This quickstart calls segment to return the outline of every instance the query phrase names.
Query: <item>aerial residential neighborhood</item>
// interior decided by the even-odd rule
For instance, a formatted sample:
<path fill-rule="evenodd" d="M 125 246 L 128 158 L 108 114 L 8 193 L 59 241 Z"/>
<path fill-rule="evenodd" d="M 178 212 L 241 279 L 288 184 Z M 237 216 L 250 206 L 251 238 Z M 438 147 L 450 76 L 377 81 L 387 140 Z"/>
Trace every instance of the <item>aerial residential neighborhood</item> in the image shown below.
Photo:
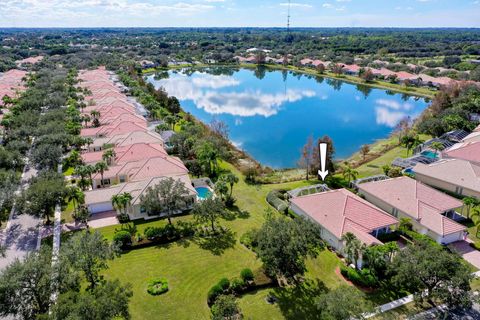
<path fill-rule="evenodd" d="M 17 0 L 0 5 L 0 319 L 212 319 L 216 320 L 267 319 L 345 320 L 360 319 L 480 319 L 480 26 L 478 1 L 404 1 L 396 3 L 375 0 L 278 2 L 245 0 L 205 1 L 37 1 Z"/>

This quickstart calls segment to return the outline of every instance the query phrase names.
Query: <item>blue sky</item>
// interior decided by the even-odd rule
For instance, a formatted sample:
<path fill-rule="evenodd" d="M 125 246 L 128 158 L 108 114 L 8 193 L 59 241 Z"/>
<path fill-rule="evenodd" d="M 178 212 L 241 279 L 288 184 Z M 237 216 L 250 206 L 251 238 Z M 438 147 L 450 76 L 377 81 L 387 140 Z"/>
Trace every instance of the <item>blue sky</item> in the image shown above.
<path fill-rule="evenodd" d="M 0 0 L 0 27 L 187 27 L 191 26 L 198 27 L 224 26 L 228 27 L 243 26 L 263 27 L 268 26 L 286 26 L 287 0 L 117 0 Z M 292 0 L 291 19 L 293 27 L 455 27 L 480 27 L 480 0 L 314 0 Z"/>

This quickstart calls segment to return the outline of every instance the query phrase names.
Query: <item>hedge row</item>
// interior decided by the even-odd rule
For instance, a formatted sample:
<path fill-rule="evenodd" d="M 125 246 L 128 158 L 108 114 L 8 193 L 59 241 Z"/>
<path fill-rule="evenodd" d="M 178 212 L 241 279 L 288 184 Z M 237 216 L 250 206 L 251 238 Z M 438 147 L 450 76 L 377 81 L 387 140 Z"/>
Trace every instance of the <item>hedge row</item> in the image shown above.
<path fill-rule="evenodd" d="M 220 279 L 220 281 L 210 289 L 207 296 L 207 300 L 209 305 L 213 305 L 215 301 L 220 295 L 227 294 L 238 294 L 246 291 L 249 287 L 253 286 L 254 275 L 251 269 L 245 267 L 240 274 L 240 278 L 235 278 L 230 281 L 229 279 L 225 278 Z"/>
<path fill-rule="evenodd" d="M 371 274 L 370 270 L 368 268 L 364 268 L 360 270 L 359 270 L 349 267 L 342 266 L 341 269 L 341 274 L 346 278 L 355 284 L 359 285 L 363 287 L 374 287 L 378 285 L 378 280 L 375 276 Z"/>
<path fill-rule="evenodd" d="M 288 209 L 288 203 L 284 200 L 284 196 L 283 195 L 280 191 L 276 190 L 271 190 L 267 195 L 266 199 L 268 203 L 274 207 L 277 211 L 287 213 Z"/>

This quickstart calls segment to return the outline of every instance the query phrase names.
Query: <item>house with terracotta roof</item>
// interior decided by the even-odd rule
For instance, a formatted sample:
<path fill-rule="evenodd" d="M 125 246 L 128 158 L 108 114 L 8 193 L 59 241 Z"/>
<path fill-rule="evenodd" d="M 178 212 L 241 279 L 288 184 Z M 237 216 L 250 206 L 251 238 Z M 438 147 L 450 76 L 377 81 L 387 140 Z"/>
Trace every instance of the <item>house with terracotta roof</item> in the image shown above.
<path fill-rule="evenodd" d="M 95 139 L 92 144 L 88 146 L 88 152 L 102 151 L 107 147 L 121 147 L 128 146 L 141 143 L 156 144 L 165 147 L 163 138 L 158 133 L 150 131 L 139 130 L 137 131 L 133 131 L 125 134 L 115 135 L 111 137 L 107 137 L 99 138 Z"/>
<path fill-rule="evenodd" d="M 383 243 L 376 238 L 382 234 L 390 232 L 391 227 L 397 225 L 398 220 L 374 205 L 368 202 L 351 192 L 345 189 L 339 189 L 330 191 L 295 197 L 290 200 L 290 208 L 297 214 L 307 218 L 315 222 L 320 226 L 322 239 L 338 251 L 342 252 L 344 244 L 341 238 L 347 233 L 352 233 L 363 243 L 367 245 L 378 245 Z"/>
<path fill-rule="evenodd" d="M 300 64 L 303 66 L 311 66 L 313 62 L 313 60 L 308 58 L 303 58 L 305 59 L 300 60 Z"/>
<path fill-rule="evenodd" d="M 429 164 L 418 163 L 414 168 L 415 175 L 415 179 L 429 185 L 439 189 L 454 193 L 460 196 L 470 196 L 478 198 L 480 201 L 480 165 L 475 164 L 465 160 L 457 159 L 442 159 L 442 160 Z"/>
<path fill-rule="evenodd" d="M 364 183 L 358 185 L 359 193 L 368 201 L 397 218 L 408 218 L 412 222 L 413 228 L 416 232 L 426 235 L 441 244 L 447 244 L 465 239 L 466 233 L 466 227 L 449 218 L 450 217 L 459 217 L 455 210 L 463 206 L 463 202 L 446 194 L 408 177 L 397 178 Z"/>
<path fill-rule="evenodd" d="M 361 67 L 355 64 L 351 65 L 344 65 L 343 67 L 343 71 L 345 74 L 352 75 L 358 75 L 360 71 Z"/>
<path fill-rule="evenodd" d="M 465 142 L 458 143 L 447 149 L 442 151 L 442 158 L 452 158 L 463 159 L 480 165 L 480 141 L 469 141 Z"/>
<path fill-rule="evenodd" d="M 150 178 L 137 181 L 122 183 L 111 187 L 87 191 L 85 193 L 85 203 L 90 212 L 94 214 L 111 211 L 115 211 L 114 210 L 111 200 L 114 195 L 121 194 L 126 192 L 131 194 L 133 198 L 130 205 L 126 208 L 126 212 L 131 220 L 142 219 L 147 219 L 153 216 L 141 206 L 141 196 L 147 192 L 148 188 L 159 184 L 164 179 L 170 177 L 184 184 L 189 192 L 186 201 L 187 203 L 184 210 L 190 209 L 196 201 L 197 193 L 193 186 L 189 176 L 185 174 L 180 175 L 171 175 L 167 176 Z"/>
<path fill-rule="evenodd" d="M 103 182 L 101 173 L 96 174 L 92 177 L 93 189 L 106 188 L 120 183 L 144 180 L 149 178 L 183 174 L 188 175 L 188 170 L 179 158 L 166 155 L 161 155 L 163 156 L 149 157 L 144 159 L 129 161 L 118 161 L 116 165 L 109 166 L 103 175 Z"/>
<path fill-rule="evenodd" d="M 81 136 L 85 138 L 88 137 L 92 138 L 101 137 L 106 137 L 113 136 L 119 134 L 123 134 L 128 133 L 134 131 L 143 130 L 147 130 L 147 125 L 139 122 L 125 121 L 118 121 L 108 125 L 97 127 L 99 128 L 87 128 L 81 129 L 80 137 Z"/>
<path fill-rule="evenodd" d="M 480 141 L 480 131 L 474 131 L 468 135 L 464 138 L 463 138 L 461 142 L 475 142 Z"/>
<path fill-rule="evenodd" d="M 156 144 L 152 143 L 151 144 L 142 142 L 130 145 L 123 146 L 119 145 L 115 146 L 114 149 L 116 155 L 115 159 L 112 160 L 112 164 L 120 164 L 125 163 L 131 161 L 135 161 L 147 159 L 153 157 L 159 157 L 167 155 L 167 153 L 164 148 L 160 144 Z M 82 161 L 87 164 L 93 164 L 102 161 L 103 151 L 98 151 L 94 152 L 81 153 Z"/>

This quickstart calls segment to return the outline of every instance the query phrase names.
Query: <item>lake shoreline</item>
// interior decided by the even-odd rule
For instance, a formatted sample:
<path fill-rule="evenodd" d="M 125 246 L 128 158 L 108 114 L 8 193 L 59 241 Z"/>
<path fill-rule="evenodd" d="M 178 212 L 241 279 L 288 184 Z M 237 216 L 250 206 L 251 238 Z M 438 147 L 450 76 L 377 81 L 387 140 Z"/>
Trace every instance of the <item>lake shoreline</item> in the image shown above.
<path fill-rule="evenodd" d="M 280 182 L 303 180 L 305 176 L 297 166 L 290 167 L 270 166 L 266 165 L 252 155 L 249 151 L 245 151 L 234 143 L 234 139 L 229 138 L 231 149 L 244 155 L 236 166 L 241 165 L 242 159 L 249 161 L 253 166 L 253 164 L 263 172 L 262 176 L 283 175 L 292 175 L 297 177 L 295 178 L 291 177 L 287 180 L 279 178 Z M 391 132 L 386 136 L 377 138 L 370 143 L 364 143 L 369 145 L 371 150 L 376 150 L 363 159 L 363 156 L 361 161 L 356 161 L 359 156 L 359 150 L 360 146 L 354 151 L 348 155 L 336 160 L 336 163 L 340 163 L 346 161 L 351 162 L 353 167 L 357 167 L 367 162 L 372 161 L 379 157 L 384 153 L 398 146 L 398 138 L 395 144 L 390 143 L 395 133 Z M 187 66 L 176 66 L 176 68 L 168 68 L 172 70 L 177 70 L 186 68 L 195 70 L 196 69 L 201 70 L 212 66 L 204 65 L 206 66 L 196 66 L 196 68 L 190 68 Z M 247 68 L 238 65 L 234 66 L 229 66 L 225 65 L 224 67 L 234 67 L 233 69 L 241 71 L 241 69 L 250 70 L 255 69 L 257 66 L 251 66 Z M 339 78 L 338 80 L 352 85 L 352 82 L 345 78 Z M 207 125 L 208 121 L 206 122 L 202 121 L 198 116 L 192 114 L 200 123 Z M 313 75 L 306 72 L 290 70 L 299 74 Z M 282 68 L 267 68 L 265 69 L 273 71 L 282 70 Z M 155 74 L 152 72 L 143 74 L 143 76 L 150 77 Z M 414 95 L 410 91 L 407 95 L 410 97 L 418 97 L 418 95 Z M 378 88 L 381 90 L 390 90 L 390 88 Z M 212 67 L 219 67 L 219 65 L 215 65 Z M 167 69 L 162 69 L 162 71 L 167 71 Z M 322 75 L 314 74 L 318 77 Z M 272 181 L 268 181 L 268 183 L 272 183 Z"/>

